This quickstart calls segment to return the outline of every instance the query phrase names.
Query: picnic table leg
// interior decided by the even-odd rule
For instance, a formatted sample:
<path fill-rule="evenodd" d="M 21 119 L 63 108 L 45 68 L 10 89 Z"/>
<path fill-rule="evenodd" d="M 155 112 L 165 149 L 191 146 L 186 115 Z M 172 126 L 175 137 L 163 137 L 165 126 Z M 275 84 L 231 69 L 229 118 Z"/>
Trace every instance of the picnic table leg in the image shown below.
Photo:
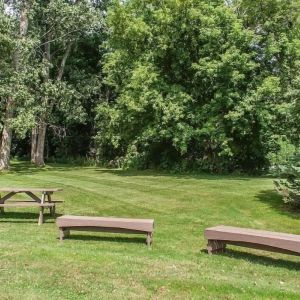
<path fill-rule="evenodd" d="M 45 201 L 45 197 L 46 195 L 44 191 L 42 194 L 41 201 L 41 203 L 44 203 Z"/>
<path fill-rule="evenodd" d="M 15 192 L 11 192 L 7 194 L 4 196 L 2 198 L 0 194 L 0 203 L 3 204 L 4 204 L 6 200 L 10 199 L 12 197 L 16 194 Z M 4 213 L 4 207 L 1 207 L 0 209 L 0 213 Z"/>
<path fill-rule="evenodd" d="M 49 207 L 50 213 L 52 216 L 55 216 L 55 206 L 51 207 Z M 50 193 L 47 193 L 47 199 L 49 203 L 52 203 L 52 201 Z"/>
<path fill-rule="evenodd" d="M 42 205 L 40 208 L 39 216 L 38 225 L 42 225 L 44 221 L 44 216 L 43 215 L 44 211 L 44 207 Z"/>
<path fill-rule="evenodd" d="M 4 207 L 1 207 L 0 209 L 0 213 L 3 214 L 4 214 Z M 2 198 L 0 194 L 0 203 L 3 204 L 4 204 L 4 200 L 3 202 Z"/>
<path fill-rule="evenodd" d="M 56 212 L 56 206 L 55 205 L 52 207 L 50 212 L 52 216 L 55 216 Z"/>
<path fill-rule="evenodd" d="M 25 194 L 26 194 L 35 201 L 39 203 L 43 202 L 41 200 L 41 198 L 40 198 L 34 194 L 34 193 L 30 191 L 26 191 Z"/>

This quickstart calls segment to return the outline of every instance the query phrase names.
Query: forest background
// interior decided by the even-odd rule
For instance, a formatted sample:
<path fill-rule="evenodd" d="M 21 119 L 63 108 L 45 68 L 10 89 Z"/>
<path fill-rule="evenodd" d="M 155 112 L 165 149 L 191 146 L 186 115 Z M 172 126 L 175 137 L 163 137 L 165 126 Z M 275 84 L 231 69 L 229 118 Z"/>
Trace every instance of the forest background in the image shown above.
<path fill-rule="evenodd" d="M 0 64 L 1 138 L 0 167 L 8 170 L 11 158 L 27 159 L 39 167 L 50 161 L 100 164 L 113 167 L 134 168 L 159 168 L 178 171 L 200 170 L 219 173 L 230 172 L 265 172 L 282 165 L 299 163 L 300 89 L 300 0 L 235 0 L 231 1 L 213 0 L 128 0 L 124 1 L 94 0 L 22 0 L 14 1 L 0 0 Z"/>

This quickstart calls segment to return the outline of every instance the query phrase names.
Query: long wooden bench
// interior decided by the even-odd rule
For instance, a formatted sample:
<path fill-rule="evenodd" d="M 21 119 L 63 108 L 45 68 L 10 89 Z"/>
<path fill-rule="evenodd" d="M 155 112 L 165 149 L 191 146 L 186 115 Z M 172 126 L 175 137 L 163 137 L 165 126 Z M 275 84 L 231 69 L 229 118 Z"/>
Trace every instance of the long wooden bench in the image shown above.
<path fill-rule="evenodd" d="M 125 218 L 103 217 L 72 216 L 65 215 L 57 218 L 56 222 L 59 229 L 61 242 L 66 236 L 67 238 L 70 234 L 70 230 L 87 231 L 98 231 L 103 232 L 122 233 L 145 234 L 147 235 L 146 242 L 149 247 L 152 242 L 153 238 L 154 226 L 154 219 L 131 219 Z"/>
<path fill-rule="evenodd" d="M 44 208 L 49 208 L 52 215 L 55 215 L 55 202 L 48 203 L 50 202 L 43 203 L 39 203 L 34 201 L 22 201 L 24 202 L 18 201 L 10 201 L 5 203 L 0 203 L 0 208 L 8 208 L 17 207 L 15 208 L 21 207 L 19 208 L 39 207 L 39 214 L 38 225 L 42 225 L 44 222 Z"/>
<path fill-rule="evenodd" d="M 221 225 L 221 226 L 212 227 L 205 230 L 205 236 L 208 241 L 207 249 L 209 254 L 212 254 L 225 251 L 227 244 L 240 246 L 264 250 L 289 254 L 296 255 L 300 255 L 300 235 L 291 234 L 259 230 L 226 226 Z"/>

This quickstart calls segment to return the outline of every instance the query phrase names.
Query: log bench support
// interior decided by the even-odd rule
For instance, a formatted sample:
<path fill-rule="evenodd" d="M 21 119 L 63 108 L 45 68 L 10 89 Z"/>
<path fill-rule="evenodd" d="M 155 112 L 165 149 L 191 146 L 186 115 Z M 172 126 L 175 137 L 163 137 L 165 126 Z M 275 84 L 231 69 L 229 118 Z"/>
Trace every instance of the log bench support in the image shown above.
<path fill-rule="evenodd" d="M 226 243 L 222 241 L 214 240 L 208 240 L 207 248 L 208 254 L 213 254 L 225 252 L 226 248 Z"/>
<path fill-rule="evenodd" d="M 68 229 L 63 228 L 59 228 L 59 237 L 60 241 L 62 241 L 66 238 L 70 236 L 70 230 Z"/>
<path fill-rule="evenodd" d="M 152 245 L 153 237 L 153 232 L 149 233 L 151 232 L 147 233 L 147 235 L 146 242 L 148 247 L 150 247 Z"/>
<path fill-rule="evenodd" d="M 149 248 L 153 241 L 154 224 L 154 220 L 150 219 L 134 219 L 112 218 L 91 217 L 75 216 L 64 216 L 57 218 L 56 222 L 59 230 L 59 238 L 61 242 L 66 238 L 70 236 L 70 230 L 79 231 L 89 231 L 104 232 L 119 233 L 142 234 L 146 234 L 146 243 Z"/>

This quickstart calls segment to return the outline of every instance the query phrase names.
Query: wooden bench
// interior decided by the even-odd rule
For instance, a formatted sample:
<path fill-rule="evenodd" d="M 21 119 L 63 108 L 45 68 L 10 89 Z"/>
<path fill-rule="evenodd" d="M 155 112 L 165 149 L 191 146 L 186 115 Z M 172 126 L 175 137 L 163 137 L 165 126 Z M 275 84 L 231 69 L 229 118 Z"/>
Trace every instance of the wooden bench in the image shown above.
<path fill-rule="evenodd" d="M 295 255 L 300 255 L 300 235 L 266 231 L 258 230 L 226 226 L 218 226 L 205 229 L 205 236 L 208 241 L 207 249 L 209 254 L 211 254 L 225 251 L 227 243 L 228 244 L 240 246 L 270 251 L 283 253 Z"/>
<path fill-rule="evenodd" d="M 59 228 L 60 236 L 61 241 L 66 237 L 70 235 L 70 230 L 87 231 L 98 231 L 103 232 L 122 233 L 145 234 L 147 235 L 146 242 L 149 247 L 152 242 L 153 238 L 154 226 L 154 219 L 129 219 L 125 218 L 103 217 L 72 216 L 65 215 L 57 218 L 56 223 Z"/>
<path fill-rule="evenodd" d="M 55 202 L 51 202 L 51 203 L 48 202 L 44 203 L 40 203 L 33 201 L 22 201 L 24 202 L 18 201 L 8 201 L 10 202 L 2 203 L 0 204 L 0 208 L 7 208 L 18 207 L 22 208 L 33 207 L 38 207 L 40 208 L 39 213 L 38 225 L 42 225 L 44 222 L 44 208 L 49 208 L 52 215 L 55 215 Z"/>

